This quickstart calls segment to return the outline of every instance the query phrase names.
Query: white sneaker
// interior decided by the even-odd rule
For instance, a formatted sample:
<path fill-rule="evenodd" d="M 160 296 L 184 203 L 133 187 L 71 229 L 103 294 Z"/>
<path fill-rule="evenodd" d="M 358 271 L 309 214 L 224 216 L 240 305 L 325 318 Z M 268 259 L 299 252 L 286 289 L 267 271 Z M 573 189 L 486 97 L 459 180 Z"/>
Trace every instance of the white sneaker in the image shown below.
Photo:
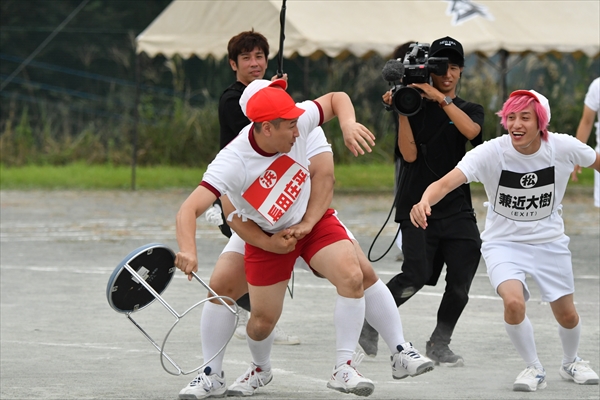
<path fill-rule="evenodd" d="M 332 375 L 326 387 L 345 393 L 351 393 L 360 396 L 368 396 L 374 392 L 374 385 L 371 380 L 362 376 L 356 369 L 356 365 L 358 365 L 364 356 L 361 352 L 356 358 L 356 360 L 350 360 L 345 364 L 333 369 Z"/>
<path fill-rule="evenodd" d="M 434 369 L 434 362 L 428 358 L 423 356 L 414 348 L 410 342 L 407 342 L 402 345 L 397 345 L 398 353 L 391 355 L 392 374 L 394 379 L 403 379 L 410 375 L 412 377 L 417 376 L 430 371 Z"/>
<path fill-rule="evenodd" d="M 589 366 L 589 362 L 578 357 L 575 361 L 569 364 L 563 365 L 560 367 L 559 372 L 560 375 L 563 379 L 572 380 L 576 383 L 584 385 L 598 385 L 599 381 L 599 377 Z"/>
<path fill-rule="evenodd" d="M 197 377 L 193 380 L 184 388 L 179 393 L 179 399 L 187 399 L 194 400 L 212 397 L 224 397 L 227 393 L 227 389 L 225 382 L 224 374 L 222 371 L 221 376 L 214 374 L 210 374 L 211 370 L 211 367 L 206 367 L 203 372 L 199 373 Z"/>
<path fill-rule="evenodd" d="M 275 333 L 274 344 L 277 345 L 295 345 L 300 344 L 300 339 L 296 336 L 288 335 L 284 330 L 277 325 L 275 327 Z"/>
<path fill-rule="evenodd" d="M 241 308 L 240 308 L 238 312 L 239 316 L 238 320 L 238 324 L 234 334 L 235 337 L 242 340 L 246 340 L 246 327 L 248 320 L 249 316 L 249 312 Z"/>
<path fill-rule="evenodd" d="M 273 375 L 271 370 L 267 371 L 264 371 L 253 363 L 252 362 L 246 373 L 239 377 L 228 389 L 228 396 L 252 396 L 260 386 L 265 386 L 272 381 Z"/>
<path fill-rule="evenodd" d="M 534 367 L 528 367 L 520 373 L 517 377 L 513 385 L 513 391 L 519 391 L 530 392 L 546 388 L 547 384 L 545 379 L 546 377 L 546 373 L 544 369 L 538 369 Z"/>

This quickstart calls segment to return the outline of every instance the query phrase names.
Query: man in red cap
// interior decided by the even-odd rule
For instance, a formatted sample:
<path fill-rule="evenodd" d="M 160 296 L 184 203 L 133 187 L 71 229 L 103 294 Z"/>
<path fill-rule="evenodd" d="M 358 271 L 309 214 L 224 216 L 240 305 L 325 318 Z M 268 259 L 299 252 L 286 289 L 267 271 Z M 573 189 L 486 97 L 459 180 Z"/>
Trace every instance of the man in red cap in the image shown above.
<path fill-rule="evenodd" d="M 256 382 L 255 389 L 268 383 L 272 378 L 270 355 L 274 326 L 281 313 L 286 288 L 296 258 L 302 256 L 310 265 L 313 270 L 329 279 L 336 287 L 339 295 L 336 304 L 336 326 L 342 331 L 337 334 L 338 346 L 336 368 L 328 386 L 340 391 L 368 396 L 374 389 L 373 382 L 359 374 L 351 362 L 364 316 L 365 304 L 360 266 L 352 243 L 344 227 L 330 209 L 319 221 L 304 221 L 310 190 L 306 141 L 311 131 L 337 115 L 347 145 L 355 155 L 364 154 L 363 148 L 370 150 L 374 137 L 370 131 L 355 121 L 354 109 L 348 95 L 340 92 L 327 94 L 314 101 L 296 104 L 281 87 L 285 86 L 277 81 L 269 87 L 260 90 L 248 101 L 246 112 L 253 124 L 245 128 L 210 164 L 199 186 L 182 205 L 177 217 L 177 238 L 180 249 L 175 261 L 176 266 L 188 275 L 198 268 L 195 239 L 196 220 L 220 195 L 227 194 L 239 218 L 253 220 L 267 234 L 265 242 L 246 244 L 245 254 L 246 274 L 253 311 L 247 327 L 248 340 L 253 362 L 246 376 Z"/>

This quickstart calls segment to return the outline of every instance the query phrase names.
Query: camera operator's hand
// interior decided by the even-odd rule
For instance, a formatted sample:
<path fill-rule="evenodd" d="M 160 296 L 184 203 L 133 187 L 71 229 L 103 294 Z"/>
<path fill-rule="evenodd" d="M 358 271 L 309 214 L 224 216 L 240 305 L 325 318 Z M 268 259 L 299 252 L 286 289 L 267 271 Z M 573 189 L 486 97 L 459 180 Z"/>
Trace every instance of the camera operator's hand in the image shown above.
<path fill-rule="evenodd" d="M 445 96 L 439 90 L 427 83 L 416 83 L 409 85 L 422 91 L 422 97 L 426 98 L 430 100 L 435 101 L 439 103 L 443 100 Z"/>
<path fill-rule="evenodd" d="M 392 90 L 388 90 L 390 91 L 385 92 L 383 96 L 382 97 L 382 101 L 386 104 L 391 105 L 392 103 Z"/>

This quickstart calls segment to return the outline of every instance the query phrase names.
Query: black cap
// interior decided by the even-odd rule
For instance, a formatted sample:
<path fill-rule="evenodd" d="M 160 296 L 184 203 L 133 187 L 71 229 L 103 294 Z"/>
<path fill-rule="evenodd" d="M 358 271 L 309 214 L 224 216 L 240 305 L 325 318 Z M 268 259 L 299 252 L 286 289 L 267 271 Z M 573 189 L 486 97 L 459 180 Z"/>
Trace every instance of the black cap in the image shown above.
<path fill-rule="evenodd" d="M 429 57 L 448 57 L 451 63 L 457 64 L 461 67 L 464 66 L 464 55 L 463 48 L 460 42 L 448 36 L 440 39 L 435 40 L 430 47 Z"/>

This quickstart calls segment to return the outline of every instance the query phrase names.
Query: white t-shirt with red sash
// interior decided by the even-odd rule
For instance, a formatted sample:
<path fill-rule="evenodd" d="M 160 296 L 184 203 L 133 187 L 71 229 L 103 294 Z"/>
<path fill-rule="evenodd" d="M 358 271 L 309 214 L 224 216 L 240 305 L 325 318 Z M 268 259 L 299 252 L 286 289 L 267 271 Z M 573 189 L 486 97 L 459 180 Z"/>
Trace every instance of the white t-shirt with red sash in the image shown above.
<path fill-rule="evenodd" d="M 532 243 L 544 243 L 556 240 L 564 234 L 564 224 L 561 216 L 562 202 L 570 175 L 575 165 L 589 166 L 595 161 L 596 151 L 569 135 L 548 132 L 548 141 L 543 140 L 540 149 L 534 154 L 524 155 L 514 149 L 509 134 L 488 141 L 468 152 L 457 166 L 465 175 L 468 182 L 482 182 L 489 200 L 485 204 L 488 208 L 484 230 L 481 235 L 482 241 L 510 241 Z"/>
<path fill-rule="evenodd" d="M 289 153 L 267 154 L 259 148 L 254 140 L 252 123 L 244 128 L 237 137 L 221 150 L 208 167 L 201 183 L 219 197 L 226 194 L 236 209 L 236 213 L 244 220 L 249 219 L 258 224 L 265 232 L 274 233 L 300 222 L 305 213 L 310 195 L 310 180 L 307 144 L 309 136 L 316 127 L 320 126 L 323 120 L 322 110 L 318 104 L 312 101 L 307 101 L 296 105 L 306 111 L 300 117 L 297 124 L 299 135 Z"/>

